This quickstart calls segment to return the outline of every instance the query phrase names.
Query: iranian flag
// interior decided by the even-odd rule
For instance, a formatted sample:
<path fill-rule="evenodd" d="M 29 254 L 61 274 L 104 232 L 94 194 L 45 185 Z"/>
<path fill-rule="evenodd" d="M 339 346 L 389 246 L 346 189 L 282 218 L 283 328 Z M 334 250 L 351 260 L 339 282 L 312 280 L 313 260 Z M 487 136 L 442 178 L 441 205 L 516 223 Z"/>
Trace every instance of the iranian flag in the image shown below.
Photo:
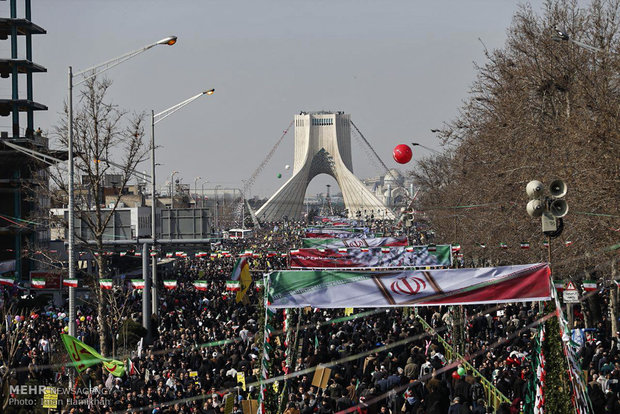
<path fill-rule="evenodd" d="M 562 280 L 554 280 L 553 284 L 557 292 L 561 293 L 564 289 L 564 281 Z"/>
<path fill-rule="evenodd" d="M 15 279 L 10 277 L 4 276 L 0 276 L 0 285 L 11 285 L 15 284 Z"/>
<path fill-rule="evenodd" d="M 158 255 L 158 251 L 151 251 L 150 254 L 151 257 L 156 257 Z"/>
<path fill-rule="evenodd" d="M 460 244 L 452 244 L 451 247 L 451 251 L 454 253 L 458 252 L 462 249 L 461 248 Z"/>
<path fill-rule="evenodd" d="M 409 246 L 404 249 L 408 252 L 412 252 L 414 251 L 414 247 L 413 246 Z"/>
<path fill-rule="evenodd" d="M 245 250 L 243 254 L 245 256 L 249 256 L 253 255 L 254 251 L 253 253 L 253 250 Z"/>
<path fill-rule="evenodd" d="M 175 255 L 171 252 L 167 252 L 169 253 L 166 253 L 166 257 L 169 258 L 171 258 Z"/>
<path fill-rule="evenodd" d="M 520 244 L 520 248 L 523 249 L 529 249 L 530 247 L 530 243 L 528 242 L 521 242 Z"/>
<path fill-rule="evenodd" d="M 390 253 L 390 248 L 388 247 L 382 247 L 381 250 L 381 252 L 385 254 Z"/>
<path fill-rule="evenodd" d="M 203 251 L 200 251 L 196 253 L 195 256 L 200 258 L 208 256 L 208 253 Z"/>
<path fill-rule="evenodd" d="M 140 257 L 142 256 L 142 252 L 138 251 L 136 252 L 134 252 L 134 256 L 136 257 Z"/>
<path fill-rule="evenodd" d="M 196 289 L 201 291 L 205 291 L 208 290 L 208 282 L 206 281 L 195 281 L 193 284 Z"/>
<path fill-rule="evenodd" d="M 338 251 L 342 253 L 346 253 L 348 249 L 346 247 L 344 248 L 338 248 Z"/>
<path fill-rule="evenodd" d="M 226 282 L 226 290 L 235 292 L 241 290 L 241 283 L 237 280 L 230 280 Z"/>
<path fill-rule="evenodd" d="M 367 247 L 363 247 L 362 249 L 361 247 L 361 252 L 365 252 L 365 253 L 369 252 L 369 248 Z"/>
<path fill-rule="evenodd" d="M 549 243 L 548 241 L 544 241 L 543 243 L 543 247 L 549 247 Z"/>
<path fill-rule="evenodd" d="M 567 246 L 567 247 L 571 245 L 572 243 L 572 241 L 568 240 L 566 241 L 565 242 L 565 246 Z"/>
<path fill-rule="evenodd" d="M 504 249 L 508 249 L 508 245 L 506 243 L 502 242 L 500 244 L 500 248 Z"/>
<path fill-rule="evenodd" d="M 112 279 L 101 279 L 100 282 L 100 287 L 107 290 L 112 289 L 113 285 L 113 283 Z"/>
<path fill-rule="evenodd" d="M 63 286 L 73 287 L 76 288 L 79 286 L 79 282 L 78 279 L 64 279 L 63 282 Z"/>
<path fill-rule="evenodd" d="M 433 252 L 437 250 L 437 247 L 438 246 L 430 244 L 432 245 L 428 245 L 427 249 L 429 252 Z"/>
<path fill-rule="evenodd" d="M 170 290 L 178 288 L 177 287 L 177 281 L 175 280 L 164 280 L 164 286 L 165 288 Z"/>
<path fill-rule="evenodd" d="M 290 250 L 291 255 L 292 254 L 296 254 L 299 253 L 300 250 L 298 249 L 292 249 L 294 250 Z"/>
<path fill-rule="evenodd" d="M 486 243 L 477 243 L 479 247 L 483 249 L 486 248 Z"/>
<path fill-rule="evenodd" d="M 187 254 L 185 252 L 181 251 L 177 251 L 176 253 L 175 251 L 175 256 L 180 257 L 187 257 Z"/>
<path fill-rule="evenodd" d="M 139 374 L 139 373 L 133 362 L 128 358 L 127 362 L 126 373 L 129 375 L 134 375 Z"/>
<path fill-rule="evenodd" d="M 583 280 L 583 289 L 587 292 L 596 291 L 597 289 L 597 282 L 594 280 Z"/>
<path fill-rule="evenodd" d="M 364 272 L 328 270 L 324 271 L 315 271 L 283 270 L 270 272 L 268 288 L 269 308 L 302 308 L 310 306 L 317 308 L 382 307 L 423 306 L 524 302 L 550 299 L 551 293 L 550 278 L 551 272 L 549 266 L 544 263 L 483 268 L 444 269 L 407 271 L 380 271 Z"/>
<path fill-rule="evenodd" d="M 286 253 L 281 253 L 281 257 L 286 257 L 289 255 Z"/>
<path fill-rule="evenodd" d="M 42 289 L 40 288 L 45 288 L 46 283 L 45 279 L 37 278 L 33 278 L 31 281 L 31 285 L 33 288 L 37 288 Z"/>
<path fill-rule="evenodd" d="M 143 279 L 132 279 L 130 282 L 131 287 L 134 289 L 144 289 L 145 283 Z"/>
<path fill-rule="evenodd" d="M 277 255 L 278 254 L 274 251 L 268 251 L 267 253 L 267 257 L 273 257 Z"/>
<path fill-rule="evenodd" d="M 126 256 L 127 252 L 125 250 L 124 252 L 120 252 L 119 255 L 122 257 Z"/>

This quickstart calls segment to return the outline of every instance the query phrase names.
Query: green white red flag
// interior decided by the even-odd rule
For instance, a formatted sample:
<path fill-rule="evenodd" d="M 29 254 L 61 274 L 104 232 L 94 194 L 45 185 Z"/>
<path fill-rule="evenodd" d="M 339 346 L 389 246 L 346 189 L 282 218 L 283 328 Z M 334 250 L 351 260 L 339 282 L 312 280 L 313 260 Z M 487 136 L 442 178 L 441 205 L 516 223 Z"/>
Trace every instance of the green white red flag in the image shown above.
<path fill-rule="evenodd" d="M 231 280 L 226 282 L 226 290 L 235 292 L 241 290 L 241 285 L 240 281 L 236 280 Z"/>
<path fill-rule="evenodd" d="M 5 285 L 9 286 L 15 284 L 15 279 L 11 277 L 3 276 L 1 277 L 0 278 L 0 285 Z"/>
<path fill-rule="evenodd" d="M 177 287 L 177 281 L 175 280 L 164 280 L 164 286 L 165 288 L 170 290 L 178 288 Z"/>
<path fill-rule="evenodd" d="M 586 292 L 595 291 L 597 290 L 597 282 L 594 280 L 583 280 L 583 288 Z"/>
<path fill-rule="evenodd" d="M 205 291 L 208 290 L 208 282 L 206 281 L 195 281 L 193 284 L 196 289 L 201 291 Z"/>
<path fill-rule="evenodd" d="M 79 283 L 78 279 L 63 279 L 63 286 L 65 286 L 77 288 L 79 285 Z"/>
<path fill-rule="evenodd" d="M 144 289 L 145 283 L 146 282 L 142 279 L 132 279 L 130 282 L 130 286 L 134 289 Z"/>
<path fill-rule="evenodd" d="M 35 278 L 31 279 L 31 285 L 33 288 L 37 288 L 42 289 L 40 288 L 45 288 L 46 284 L 46 280 L 44 279 L 38 278 Z"/>
<path fill-rule="evenodd" d="M 100 287 L 107 290 L 112 289 L 113 285 L 113 283 L 112 279 L 100 279 Z"/>

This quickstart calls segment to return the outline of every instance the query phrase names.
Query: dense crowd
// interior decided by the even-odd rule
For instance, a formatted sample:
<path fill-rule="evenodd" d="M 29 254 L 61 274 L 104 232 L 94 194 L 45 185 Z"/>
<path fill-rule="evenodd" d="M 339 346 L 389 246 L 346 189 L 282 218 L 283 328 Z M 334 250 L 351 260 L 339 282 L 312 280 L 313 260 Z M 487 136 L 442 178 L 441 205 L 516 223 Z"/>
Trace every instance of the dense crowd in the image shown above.
<path fill-rule="evenodd" d="M 537 305 L 518 304 L 497 306 L 439 307 L 412 309 L 370 310 L 355 309 L 354 315 L 343 317 L 343 310 L 302 309 L 292 312 L 289 326 L 291 341 L 286 348 L 282 311 L 277 314 L 269 361 L 270 377 L 277 379 L 277 393 L 270 382 L 267 398 L 274 398 L 279 412 L 293 414 L 349 412 L 370 414 L 379 413 L 483 414 L 488 412 L 517 413 L 523 408 L 529 380 L 533 374 L 529 363 L 536 329 L 531 324 L 539 317 Z M 62 398 L 61 411 L 66 412 L 84 412 L 221 413 L 225 412 L 224 397 L 231 392 L 234 397 L 233 413 L 242 413 L 243 401 L 258 399 L 261 362 L 261 291 L 253 287 L 248 293 L 248 303 L 237 303 L 225 286 L 239 253 L 251 248 L 255 254 L 250 260 L 255 281 L 265 272 L 286 267 L 286 257 L 267 255 L 271 251 L 281 252 L 299 246 L 302 226 L 278 226 L 274 225 L 252 239 L 231 241 L 216 248 L 230 252 L 230 256 L 176 259 L 159 280 L 174 279 L 179 282 L 175 290 L 167 290 L 160 284 L 160 315 L 154 319 L 154 337 L 151 344 L 143 346 L 124 319 L 141 322 L 141 293 L 121 285 L 109 293 L 119 302 L 123 313 L 110 312 L 110 324 L 117 329 L 112 339 L 114 358 L 130 361 L 126 375 L 119 378 L 108 373 L 101 364 L 91 366 L 79 376 L 68 365 L 67 354 L 59 338 L 67 323 L 66 309 L 47 305 L 20 318 L 8 320 L 0 338 L 3 365 L 0 370 L 4 390 L 10 385 L 43 385 L 67 386 L 75 392 Z M 604 319 L 596 328 L 575 330 L 582 340 L 582 366 L 587 367 L 588 389 L 595 413 L 620 413 L 620 336 L 609 336 L 608 320 Z M 439 335 L 456 348 L 458 343 L 472 365 L 511 402 L 493 408 L 480 377 L 447 359 L 448 350 L 438 339 Z M 99 344 L 95 306 L 85 302 L 78 307 L 77 338 L 97 349 Z M 329 364 L 331 371 L 324 389 L 314 385 L 314 367 Z M 6 309 L 21 293 L 14 287 L 3 288 L 3 304 Z M 209 282 L 207 290 L 197 290 L 192 283 L 200 278 Z M 5 404 L 4 412 L 29 412 L 27 408 Z M 238 382 L 238 373 L 244 374 L 245 386 Z M 4 393 L 5 397 L 25 398 L 14 393 Z M 456 334 L 458 324 L 463 327 L 461 339 Z M 421 320 L 438 333 L 433 335 Z M 88 389 L 89 393 L 78 393 L 78 389 Z"/>

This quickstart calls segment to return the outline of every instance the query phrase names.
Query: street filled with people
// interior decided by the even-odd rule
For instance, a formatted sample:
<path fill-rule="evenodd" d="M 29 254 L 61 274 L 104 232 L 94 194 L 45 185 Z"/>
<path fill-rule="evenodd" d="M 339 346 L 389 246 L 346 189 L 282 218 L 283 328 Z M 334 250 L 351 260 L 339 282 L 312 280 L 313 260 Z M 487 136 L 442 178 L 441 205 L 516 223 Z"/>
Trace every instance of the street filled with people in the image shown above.
<path fill-rule="evenodd" d="M 24 310 L 16 307 L 24 292 L 16 286 L 2 286 L 3 309 L 9 309 L 0 338 L 3 365 L 0 372 L 5 399 L 2 412 L 34 412 L 34 407 L 22 405 L 16 401 L 28 401 L 28 390 L 22 385 L 51 386 L 66 390 L 58 399 L 59 412 L 233 413 L 257 412 L 250 402 L 266 397 L 265 413 L 307 413 L 520 413 L 528 403 L 528 390 L 533 374 L 531 361 L 542 313 L 537 303 L 406 308 L 342 309 L 301 308 L 275 312 L 267 361 L 264 357 L 264 290 L 260 282 L 266 272 L 288 268 L 287 251 L 301 247 L 304 223 L 270 223 L 249 239 L 223 240 L 212 247 L 210 255 L 177 257 L 159 272 L 159 314 L 153 316 L 153 334 L 150 343 L 141 337 L 142 292 L 117 276 L 114 288 L 103 292 L 109 296 L 109 358 L 122 361 L 126 372 L 116 377 L 101 364 L 92 364 L 78 374 L 60 337 L 67 332 L 68 308 L 47 303 Z M 610 318 L 606 316 L 595 326 L 585 328 L 583 313 L 575 306 L 575 326 L 582 342 L 579 355 L 594 413 L 620 413 L 620 333 L 611 334 Z M 101 353 L 96 303 L 80 301 L 76 314 L 76 338 Z M 246 256 L 253 280 L 244 300 L 237 302 L 235 289 L 230 290 L 227 285 L 239 256 Z M 592 294 L 604 300 L 609 291 L 602 288 Z M 268 367 L 269 379 L 265 380 L 261 374 L 263 365 Z M 176 280 L 174 287 L 165 287 L 164 280 Z M 197 289 L 196 281 L 206 282 Z M 261 384 L 267 391 L 261 396 Z"/>

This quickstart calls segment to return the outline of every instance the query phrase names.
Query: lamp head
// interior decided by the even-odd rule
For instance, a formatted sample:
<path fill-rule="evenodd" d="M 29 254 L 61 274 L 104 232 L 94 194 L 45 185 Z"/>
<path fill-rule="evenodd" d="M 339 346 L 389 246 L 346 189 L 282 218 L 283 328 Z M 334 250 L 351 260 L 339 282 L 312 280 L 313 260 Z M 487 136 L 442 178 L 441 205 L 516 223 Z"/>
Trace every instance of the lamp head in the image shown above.
<path fill-rule="evenodd" d="M 209 95 L 213 95 L 215 91 L 214 87 L 213 89 L 207 90 L 203 92 L 204 94 Z"/>
<path fill-rule="evenodd" d="M 167 37 L 162 39 L 155 44 L 162 45 L 167 45 L 171 46 L 175 44 L 177 41 L 177 36 L 169 36 Z"/>

